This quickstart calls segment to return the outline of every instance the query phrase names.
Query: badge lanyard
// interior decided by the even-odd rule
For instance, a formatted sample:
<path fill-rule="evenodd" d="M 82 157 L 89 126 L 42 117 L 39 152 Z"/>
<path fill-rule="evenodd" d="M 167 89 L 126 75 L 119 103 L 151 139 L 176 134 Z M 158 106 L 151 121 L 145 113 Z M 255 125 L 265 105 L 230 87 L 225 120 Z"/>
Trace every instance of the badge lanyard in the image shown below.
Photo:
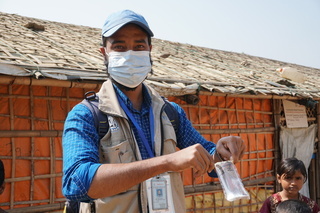
<path fill-rule="evenodd" d="M 136 128 L 140 137 L 141 141 L 142 139 L 143 144 L 147 151 L 150 158 L 155 156 L 152 150 L 153 150 L 154 143 L 153 138 L 154 140 L 154 119 L 152 107 L 150 105 L 149 114 L 150 127 L 151 135 L 151 140 L 152 148 L 151 148 L 145 135 L 140 126 L 137 122 L 136 120 L 125 104 L 122 99 L 118 96 L 118 100 L 120 104 L 120 105 L 133 124 Z"/>

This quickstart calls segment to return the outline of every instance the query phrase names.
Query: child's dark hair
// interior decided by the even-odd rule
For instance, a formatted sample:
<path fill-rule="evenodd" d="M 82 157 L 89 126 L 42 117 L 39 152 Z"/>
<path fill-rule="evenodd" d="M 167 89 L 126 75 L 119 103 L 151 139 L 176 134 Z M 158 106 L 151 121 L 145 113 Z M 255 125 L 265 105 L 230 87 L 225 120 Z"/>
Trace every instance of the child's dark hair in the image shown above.
<path fill-rule="evenodd" d="M 294 157 L 290 158 L 283 159 L 277 169 L 277 173 L 280 177 L 281 176 L 285 174 L 285 177 L 289 176 L 289 177 L 294 175 L 296 171 L 299 171 L 305 178 L 304 183 L 307 179 L 307 173 L 306 168 L 303 162 Z"/>
<path fill-rule="evenodd" d="M 5 176 L 4 165 L 1 159 L 0 160 L 0 188 L 4 182 Z"/>
<path fill-rule="evenodd" d="M 312 211 L 310 207 L 304 202 L 300 200 L 296 200 L 290 199 L 279 203 L 279 204 L 276 208 L 276 213 L 312 213 Z"/>

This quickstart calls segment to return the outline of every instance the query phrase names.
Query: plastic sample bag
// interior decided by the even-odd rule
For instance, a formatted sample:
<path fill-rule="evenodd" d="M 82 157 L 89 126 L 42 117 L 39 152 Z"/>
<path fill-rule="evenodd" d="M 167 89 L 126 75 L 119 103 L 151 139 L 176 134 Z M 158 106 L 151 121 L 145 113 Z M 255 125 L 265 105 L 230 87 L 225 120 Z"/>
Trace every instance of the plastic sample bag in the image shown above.
<path fill-rule="evenodd" d="M 229 201 L 234 201 L 240 199 L 250 199 L 249 193 L 245 190 L 244 186 L 240 178 L 236 168 L 232 161 L 223 161 L 215 164 L 215 169 L 217 173 L 224 192 L 225 198 Z"/>

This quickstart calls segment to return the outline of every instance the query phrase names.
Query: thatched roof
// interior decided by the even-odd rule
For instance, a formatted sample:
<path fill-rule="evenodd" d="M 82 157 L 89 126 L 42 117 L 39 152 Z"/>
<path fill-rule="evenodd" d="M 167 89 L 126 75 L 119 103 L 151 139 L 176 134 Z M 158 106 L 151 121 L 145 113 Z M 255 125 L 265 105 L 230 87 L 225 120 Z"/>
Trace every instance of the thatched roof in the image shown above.
<path fill-rule="evenodd" d="M 161 92 L 165 94 L 176 95 L 195 93 L 200 90 L 230 94 L 248 94 L 285 95 L 316 98 L 320 97 L 320 89 L 318 82 L 320 82 L 320 69 L 312 68 L 244 54 L 200 47 L 153 38 L 152 42 L 153 46 L 152 54 L 154 74 L 148 78 L 148 82 L 156 87 Z M 55 79 L 87 82 L 96 81 L 102 81 L 106 79 L 105 69 L 102 56 L 99 50 L 100 44 L 100 29 L 36 19 L 0 12 L 0 60 L 0 76 L 27 76 L 51 78 Z M 303 83 L 299 83 L 282 78 L 276 70 L 283 67 L 290 67 L 305 75 L 307 80 Z"/>

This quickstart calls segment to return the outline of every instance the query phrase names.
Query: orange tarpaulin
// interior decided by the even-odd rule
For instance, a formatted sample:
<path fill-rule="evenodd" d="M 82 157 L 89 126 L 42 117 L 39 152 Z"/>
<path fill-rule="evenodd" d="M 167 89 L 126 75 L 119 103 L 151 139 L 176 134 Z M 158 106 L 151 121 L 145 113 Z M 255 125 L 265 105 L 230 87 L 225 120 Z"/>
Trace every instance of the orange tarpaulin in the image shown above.
<path fill-rule="evenodd" d="M 1 207 L 5 209 L 56 203 L 65 201 L 61 191 L 62 167 L 62 157 L 61 134 L 65 118 L 72 107 L 83 99 L 85 89 L 72 88 L 11 85 L 0 85 L 0 136 L 2 131 L 9 130 L 20 136 L 0 137 L 0 157 L 4 163 L 6 171 L 6 188 L 1 197 Z M 200 131 L 206 130 L 225 131 L 217 133 L 204 133 L 203 136 L 208 140 L 216 142 L 223 136 L 238 135 L 244 139 L 247 149 L 242 161 L 236 165 L 241 177 L 248 181 L 271 175 L 273 159 L 273 132 L 260 132 L 228 133 L 229 129 L 257 129 L 273 126 L 271 100 L 265 99 L 258 99 L 200 95 L 200 101 L 198 105 L 188 105 L 181 99 L 170 97 L 170 99 L 180 104 L 185 110 L 195 128 Z M 207 183 L 219 180 L 205 175 L 199 178 L 194 179 L 191 169 L 183 172 L 183 180 L 185 185 L 194 185 Z M 54 133 L 59 135 L 49 135 Z"/>

